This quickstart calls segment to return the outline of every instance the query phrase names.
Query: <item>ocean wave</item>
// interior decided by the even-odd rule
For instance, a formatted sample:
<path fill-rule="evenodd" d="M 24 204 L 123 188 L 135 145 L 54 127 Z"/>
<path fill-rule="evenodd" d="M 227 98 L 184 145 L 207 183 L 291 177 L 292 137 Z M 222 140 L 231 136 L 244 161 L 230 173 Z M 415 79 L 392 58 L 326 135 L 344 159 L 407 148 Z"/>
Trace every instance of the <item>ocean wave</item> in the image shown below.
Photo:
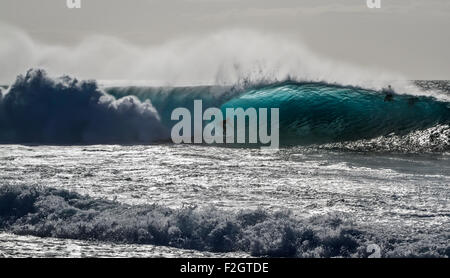
<path fill-rule="evenodd" d="M 170 141 L 169 131 L 176 122 L 171 120 L 171 113 L 175 108 L 184 107 L 193 112 L 194 100 L 202 99 L 203 109 L 219 107 L 225 112 L 225 108 L 280 108 L 280 142 L 282 146 L 341 144 L 343 148 L 357 144 L 373 149 L 370 145 L 382 146 L 387 143 L 394 147 L 404 143 L 420 152 L 424 145 L 435 151 L 448 151 L 449 133 L 444 129 L 437 127 L 450 125 L 450 102 L 439 99 L 425 93 L 410 95 L 405 92 L 395 95 L 393 101 L 384 101 L 384 94 L 376 90 L 325 83 L 288 81 L 273 83 L 268 82 L 240 84 L 235 86 L 151 87 L 100 88 L 95 81 L 81 81 L 65 76 L 58 78 L 51 78 L 42 70 L 28 70 L 25 76 L 20 75 L 13 84 L 0 97 L 0 143 L 87 144 L 97 144 L 122 143 L 124 144 L 166 142 Z"/>
<path fill-rule="evenodd" d="M 161 123 L 159 115 L 149 100 L 142 102 L 135 96 L 128 96 L 117 99 L 99 89 L 96 81 L 82 81 L 66 76 L 58 78 L 50 78 L 43 69 L 30 69 L 24 76 L 19 75 L 16 80 L 2 96 L 0 100 L 0 143 L 52 143 L 59 144 L 88 143 L 148 143 L 167 138 L 167 131 Z"/>
<path fill-rule="evenodd" d="M 400 136 L 404 136 L 412 132 L 450 123 L 450 103 L 428 96 L 422 96 L 402 94 L 395 95 L 393 101 L 384 101 L 385 95 L 378 91 L 361 88 L 322 83 L 312 83 L 285 82 L 276 84 L 261 86 L 248 90 L 224 104 L 221 109 L 241 107 L 246 108 L 280 108 L 280 142 L 285 145 L 305 145 L 352 141 L 375 138 L 394 134 Z"/>
<path fill-rule="evenodd" d="M 20 235 L 27 235 L 86 240 L 95 240 L 111 242 L 160 245 L 204 251 L 225 252 L 242 251 L 250 253 L 255 256 L 284 257 L 368 257 L 367 246 L 374 242 L 382 246 L 383 256 L 426 256 L 441 257 L 448 256 L 450 251 L 446 245 L 425 240 L 409 244 L 409 250 L 403 250 L 402 244 L 394 244 L 398 239 L 393 235 L 384 234 L 379 237 L 367 231 L 368 229 L 350 222 L 347 215 L 331 214 L 302 219 L 288 211 L 280 212 L 268 212 L 264 210 L 244 210 L 234 213 L 220 210 L 214 207 L 186 207 L 178 209 L 172 209 L 157 205 L 128 205 L 106 200 L 93 198 L 64 190 L 38 186 L 2 185 L 0 189 L 0 229 Z"/>
<path fill-rule="evenodd" d="M 203 100 L 203 108 L 216 107 L 221 107 L 225 115 L 225 108 L 280 108 L 280 141 L 283 146 L 335 144 L 349 145 L 355 142 L 361 142 L 373 139 L 378 140 L 385 145 L 392 142 L 392 148 L 403 142 L 418 141 L 403 147 L 422 152 L 427 147 L 436 151 L 448 149 L 449 134 L 443 129 L 438 127 L 450 123 L 450 103 L 425 94 L 419 95 L 397 94 L 392 102 L 384 102 L 384 94 L 375 90 L 324 83 L 286 81 L 276 83 L 249 83 L 244 86 L 228 87 L 205 86 L 193 87 L 158 88 L 139 88 L 135 87 L 119 88 L 108 88 L 107 92 L 117 97 L 122 97 L 129 94 L 136 95 L 140 100 L 151 99 L 163 122 L 169 127 L 175 123 L 170 120 L 170 113 L 173 109 L 182 106 L 193 112 L 193 101 L 197 99 Z M 381 142 L 383 137 L 388 137 L 385 142 Z M 393 138 L 397 138 L 394 143 Z"/>

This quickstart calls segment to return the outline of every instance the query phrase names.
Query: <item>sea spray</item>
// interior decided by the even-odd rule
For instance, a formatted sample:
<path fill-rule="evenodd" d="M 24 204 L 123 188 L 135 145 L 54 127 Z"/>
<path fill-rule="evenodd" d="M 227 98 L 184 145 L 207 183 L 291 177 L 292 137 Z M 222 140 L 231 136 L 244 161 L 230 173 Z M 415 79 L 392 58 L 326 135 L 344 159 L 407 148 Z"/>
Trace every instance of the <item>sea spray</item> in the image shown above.
<path fill-rule="evenodd" d="M 32 70 L 23 75 L 19 75 L 8 91 L 0 101 L 0 141 L 4 143 L 43 143 L 66 144 L 121 143 L 149 143 L 167 138 L 167 132 L 161 123 L 157 112 L 149 100 L 141 102 L 134 96 L 128 96 L 117 99 L 98 88 L 96 81 L 82 81 L 66 76 L 55 78 L 50 78 L 44 70 Z"/>

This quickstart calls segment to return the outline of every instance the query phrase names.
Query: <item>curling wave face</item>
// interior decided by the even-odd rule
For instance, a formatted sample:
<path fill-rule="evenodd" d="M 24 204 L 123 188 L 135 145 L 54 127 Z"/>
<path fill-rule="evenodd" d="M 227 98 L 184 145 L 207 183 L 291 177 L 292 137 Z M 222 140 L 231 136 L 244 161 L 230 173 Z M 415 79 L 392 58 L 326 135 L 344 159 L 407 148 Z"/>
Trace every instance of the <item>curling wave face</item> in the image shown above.
<path fill-rule="evenodd" d="M 413 131 L 426 129 L 437 125 L 450 123 L 450 103 L 442 102 L 430 97 L 422 96 L 396 95 L 394 101 L 384 102 L 384 95 L 377 91 L 322 83 L 304 83 L 286 82 L 279 84 L 271 85 L 252 89 L 224 104 L 222 108 L 253 107 L 258 108 L 267 107 L 280 109 L 280 137 L 281 142 L 288 145 L 311 144 L 318 144 L 374 138 L 391 134 L 405 135 Z"/>
<path fill-rule="evenodd" d="M 203 99 L 203 108 L 214 107 L 221 107 L 225 115 L 225 108 L 280 108 L 280 143 L 285 146 L 304 145 L 319 145 L 319 148 L 326 148 L 363 151 L 426 152 L 444 152 L 450 150 L 450 103 L 430 96 L 425 92 L 421 95 L 398 94 L 392 102 L 384 102 L 385 95 L 379 91 L 333 84 L 310 82 L 282 82 L 280 83 L 243 87 L 226 87 L 208 86 L 165 88 L 136 87 L 116 88 L 107 88 L 108 93 L 119 98 L 131 94 L 135 95 L 142 101 L 150 99 L 161 117 L 161 121 L 168 127 L 174 124 L 170 120 L 170 113 L 174 108 L 182 106 L 193 112 L 193 100 Z"/>
<path fill-rule="evenodd" d="M 393 101 L 384 102 L 384 94 L 375 90 L 324 83 L 287 81 L 278 83 L 238 86 L 153 87 L 120 87 L 102 88 L 93 81 L 79 81 L 66 76 L 55 79 L 51 78 L 42 70 L 29 70 L 25 76 L 19 76 L 13 85 L 3 92 L 0 101 L 0 142 L 5 143 L 95 144 L 124 143 L 153 143 L 159 141 L 169 141 L 169 132 L 175 122 L 170 120 L 171 111 L 178 107 L 185 107 L 192 111 L 194 100 L 201 99 L 203 103 L 203 110 L 209 107 L 234 108 L 280 108 L 280 141 L 283 146 L 302 145 L 344 144 L 377 138 L 381 142 L 388 136 L 410 137 L 419 138 L 421 142 L 437 142 L 438 146 L 433 146 L 433 150 L 444 151 L 448 149 L 450 139 L 447 133 L 435 134 L 441 130 L 445 131 L 450 123 L 450 103 L 430 96 L 401 94 L 395 96 Z M 431 129 L 437 132 L 427 132 Z"/>

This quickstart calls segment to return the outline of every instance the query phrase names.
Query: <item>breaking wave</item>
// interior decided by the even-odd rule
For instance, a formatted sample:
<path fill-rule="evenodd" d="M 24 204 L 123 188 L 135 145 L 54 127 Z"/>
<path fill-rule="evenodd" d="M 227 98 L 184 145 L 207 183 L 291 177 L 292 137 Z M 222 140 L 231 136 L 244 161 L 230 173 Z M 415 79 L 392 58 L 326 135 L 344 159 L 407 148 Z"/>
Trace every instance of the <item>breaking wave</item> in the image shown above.
<path fill-rule="evenodd" d="M 226 87 L 208 86 L 165 88 L 138 87 L 108 88 L 107 92 L 119 98 L 134 93 L 140 100 L 151 99 L 164 124 L 170 127 L 173 123 L 170 119 L 170 112 L 177 107 L 185 107 L 193 112 L 193 100 L 203 99 L 203 108 L 214 107 L 221 107 L 224 112 L 226 108 L 272 107 L 280 109 L 280 139 L 283 146 L 304 145 L 317 145 L 321 148 L 327 148 L 364 151 L 365 146 L 368 151 L 433 152 L 449 151 L 450 147 L 449 125 L 450 121 L 450 103 L 442 99 L 438 99 L 425 93 L 420 95 L 403 93 L 395 96 L 394 101 L 384 102 L 385 95 L 378 91 L 356 87 L 343 86 L 335 84 L 287 81 L 280 83 L 243 87 Z M 445 91 L 439 93 L 445 96 Z"/>
<path fill-rule="evenodd" d="M 234 108 L 241 107 L 245 109 L 250 107 L 259 108 L 280 108 L 280 141 L 287 145 L 299 145 L 320 144 L 351 141 L 374 138 L 393 134 L 401 136 L 406 135 L 412 132 L 450 123 L 450 103 L 427 96 L 416 96 L 404 94 L 397 94 L 392 101 L 385 101 L 385 95 L 377 91 L 354 87 L 323 83 L 311 83 L 286 82 L 251 89 L 224 104 L 223 108 Z"/>
<path fill-rule="evenodd" d="M 164 142 L 170 141 L 169 131 L 176 122 L 169 119 L 174 108 L 183 107 L 193 110 L 194 99 L 203 100 L 203 110 L 209 107 L 234 108 L 280 108 L 280 143 L 284 146 L 307 145 L 345 149 L 396 150 L 395 146 L 404 145 L 410 151 L 449 151 L 450 103 L 443 98 L 437 98 L 427 92 L 410 94 L 406 91 L 398 92 L 392 101 L 384 101 L 384 94 L 377 90 L 326 83 L 289 81 L 274 83 L 247 84 L 232 86 L 150 87 L 101 87 L 94 81 L 80 81 L 69 77 L 51 78 L 42 70 L 29 70 L 25 76 L 20 75 L 16 80 L 0 97 L 0 143 L 99 144 L 119 143 L 126 144 Z"/>
<path fill-rule="evenodd" d="M 0 99 L 0 142 L 7 143 L 49 143 L 62 144 L 85 143 L 126 143 L 149 142 L 166 138 L 166 130 L 160 122 L 160 117 L 149 100 L 142 102 L 134 96 L 128 96 L 118 99 L 111 96 L 99 89 L 95 81 L 81 81 L 65 76 L 56 79 L 48 77 L 44 70 L 29 70 L 25 76 L 19 75 L 15 81 Z"/>
<path fill-rule="evenodd" d="M 262 210 L 245 210 L 233 213 L 211 207 L 203 208 L 187 207 L 179 209 L 172 209 L 157 205 L 129 205 L 80 195 L 69 191 L 39 186 L 35 187 L 16 185 L 1 185 L 0 190 L 0 229 L 17 234 L 85 240 L 96 240 L 120 243 L 151 244 L 206 251 L 223 252 L 245 251 L 255 256 L 287 257 L 368 257 L 367 246 L 375 241 L 382 246 L 383 256 L 423 256 L 444 257 L 449 255 L 449 249 L 445 244 L 416 241 L 414 246 L 409 243 L 409 248 L 405 251 L 395 235 L 384 234 L 379 236 L 371 234 L 366 228 L 358 226 L 346 220 L 342 215 L 332 214 L 302 219 L 287 211 L 272 213 Z"/>

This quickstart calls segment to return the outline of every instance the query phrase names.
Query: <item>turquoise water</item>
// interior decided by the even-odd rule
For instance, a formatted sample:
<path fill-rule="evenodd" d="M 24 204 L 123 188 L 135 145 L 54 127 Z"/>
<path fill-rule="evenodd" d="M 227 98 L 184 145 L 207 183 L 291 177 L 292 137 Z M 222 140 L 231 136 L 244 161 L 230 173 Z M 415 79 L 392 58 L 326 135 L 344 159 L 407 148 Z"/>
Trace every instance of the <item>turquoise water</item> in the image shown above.
<path fill-rule="evenodd" d="M 379 91 L 322 83 L 306 83 L 284 82 L 276 84 L 255 86 L 245 89 L 239 89 L 231 87 L 207 87 L 151 88 L 110 88 L 106 91 L 116 97 L 122 97 L 129 94 L 134 94 L 142 100 L 150 99 L 165 125 L 169 128 L 176 122 L 170 120 L 171 111 L 178 107 L 185 107 L 192 112 L 194 100 L 202 100 L 204 110 L 210 107 L 220 107 L 225 115 L 226 108 L 279 108 L 280 118 L 280 140 L 283 145 L 303 145 L 332 143 L 368 139 L 394 134 L 401 136 L 412 132 L 450 123 L 450 104 L 431 97 L 402 94 L 395 95 L 393 101 L 384 101 L 385 95 Z"/>
<path fill-rule="evenodd" d="M 285 83 L 287 84 L 274 85 L 252 89 L 222 105 L 222 109 L 242 107 L 246 109 L 250 107 L 259 108 L 279 108 L 280 118 L 280 141 L 290 144 L 315 144 L 372 138 L 393 133 L 400 134 L 406 134 L 412 131 L 428 128 L 440 124 L 446 124 L 450 122 L 450 103 L 441 102 L 429 97 L 419 97 L 404 95 L 396 95 L 393 101 L 384 101 L 385 95 L 377 91 L 319 83 Z"/>

